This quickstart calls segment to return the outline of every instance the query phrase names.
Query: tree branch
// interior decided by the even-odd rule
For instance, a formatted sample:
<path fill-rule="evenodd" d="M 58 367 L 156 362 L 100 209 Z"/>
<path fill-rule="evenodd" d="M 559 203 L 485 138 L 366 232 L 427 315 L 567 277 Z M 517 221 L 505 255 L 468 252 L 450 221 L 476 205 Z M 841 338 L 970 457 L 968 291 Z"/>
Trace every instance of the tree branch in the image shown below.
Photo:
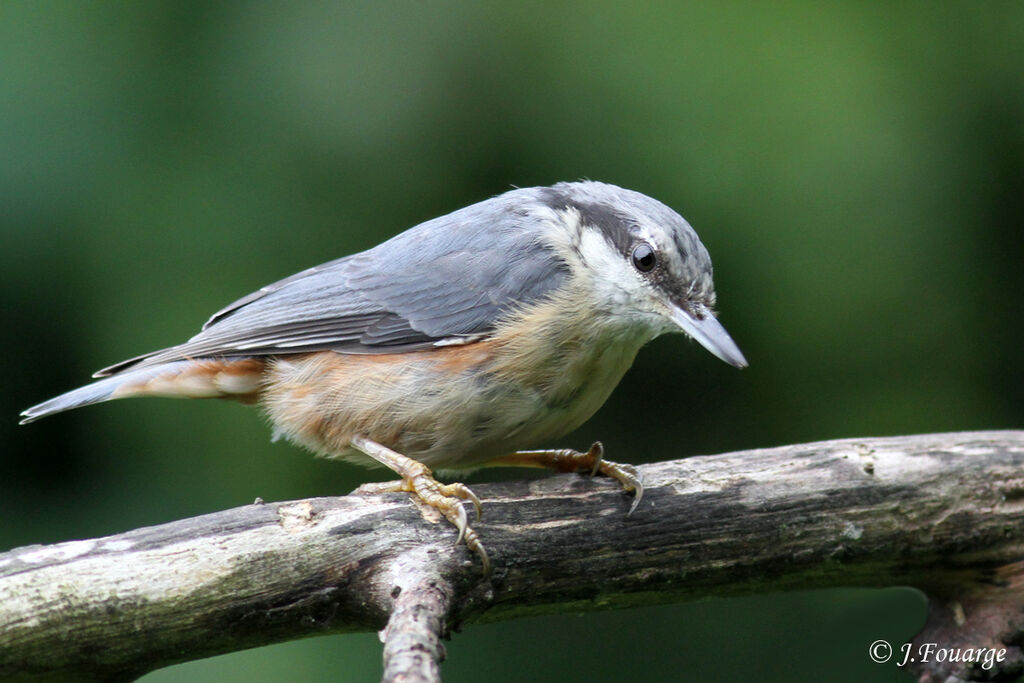
<path fill-rule="evenodd" d="M 473 486 L 484 503 L 484 520 L 476 525 L 496 567 L 489 581 L 481 575 L 479 560 L 454 543 L 455 529 L 402 494 L 339 497 L 247 506 L 98 539 L 16 549 L 0 555 L 0 678 L 19 680 L 127 680 L 169 664 L 320 633 L 385 629 L 385 680 L 436 681 L 444 649 L 439 639 L 463 623 L 515 618 L 522 615 L 665 603 L 697 597 L 820 587 L 913 585 L 932 598 L 928 624 L 910 647 L 1004 649 L 1003 661 L 983 669 L 983 662 L 917 661 L 912 666 L 921 680 L 967 679 L 1021 671 L 1024 615 L 1024 432 L 980 432 L 834 441 L 690 458 L 639 467 L 648 490 L 637 512 L 627 517 L 630 499 L 614 481 L 570 475 Z"/>

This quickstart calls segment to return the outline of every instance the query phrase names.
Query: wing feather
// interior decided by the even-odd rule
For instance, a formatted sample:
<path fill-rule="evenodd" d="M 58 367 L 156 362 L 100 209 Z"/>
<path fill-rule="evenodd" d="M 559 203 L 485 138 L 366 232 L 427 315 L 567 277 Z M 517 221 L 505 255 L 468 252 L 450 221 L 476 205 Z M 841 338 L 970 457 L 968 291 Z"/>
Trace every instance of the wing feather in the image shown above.
<path fill-rule="evenodd" d="M 392 353 L 445 345 L 485 337 L 508 309 L 539 299 L 563 284 L 568 268 L 542 238 L 542 230 L 552 211 L 537 200 L 537 191 L 531 188 L 513 191 L 417 226 L 369 250 L 313 267 L 251 293 L 215 313 L 196 336 L 181 345 L 131 359 L 99 371 L 95 376 L 107 376 L 124 370 L 186 358 L 270 355 L 329 349 L 345 353 Z"/>

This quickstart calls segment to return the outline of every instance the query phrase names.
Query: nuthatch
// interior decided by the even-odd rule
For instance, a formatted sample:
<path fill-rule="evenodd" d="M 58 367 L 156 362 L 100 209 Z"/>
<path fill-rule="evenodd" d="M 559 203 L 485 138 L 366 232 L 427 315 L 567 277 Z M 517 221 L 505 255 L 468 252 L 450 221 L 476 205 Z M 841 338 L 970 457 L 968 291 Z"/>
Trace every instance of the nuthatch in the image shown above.
<path fill-rule="evenodd" d="M 419 225 L 367 251 L 316 266 L 251 293 L 214 314 L 198 334 L 182 344 L 127 360 L 95 373 L 102 379 L 25 410 L 23 423 L 84 405 L 131 396 L 214 397 L 260 402 L 276 432 L 320 455 L 391 468 L 403 480 L 360 490 L 410 491 L 445 514 L 489 571 L 489 561 L 475 531 L 469 527 L 461 500 L 479 501 L 465 485 L 437 483 L 430 470 L 504 464 L 550 467 L 560 471 L 592 470 L 617 478 L 639 503 L 643 488 L 631 467 L 603 460 L 599 442 L 585 453 L 568 450 L 522 451 L 568 433 L 589 418 L 605 401 L 644 344 L 665 332 L 682 330 L 723 361 L 744 368 L 745 357 L 712 313 L 715 300 L 710 257 L 691 226 L 669 207 L 643 194 L 599 182 L 579 182 L 511 191 Z"/>

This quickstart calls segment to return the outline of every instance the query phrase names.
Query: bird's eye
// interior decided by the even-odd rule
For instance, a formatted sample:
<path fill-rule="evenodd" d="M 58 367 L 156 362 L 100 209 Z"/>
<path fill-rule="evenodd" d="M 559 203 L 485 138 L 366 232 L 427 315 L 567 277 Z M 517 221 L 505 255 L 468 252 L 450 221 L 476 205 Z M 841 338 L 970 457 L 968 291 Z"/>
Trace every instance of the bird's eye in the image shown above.
<path fill-rule="evenodd" d="M 648 243 L 642 243 L 635 246 L 631 254 L 633 264 L 636 269 L 642 272 L 650 272 L 655 266 L 657 261 L 654 249 Z"/>

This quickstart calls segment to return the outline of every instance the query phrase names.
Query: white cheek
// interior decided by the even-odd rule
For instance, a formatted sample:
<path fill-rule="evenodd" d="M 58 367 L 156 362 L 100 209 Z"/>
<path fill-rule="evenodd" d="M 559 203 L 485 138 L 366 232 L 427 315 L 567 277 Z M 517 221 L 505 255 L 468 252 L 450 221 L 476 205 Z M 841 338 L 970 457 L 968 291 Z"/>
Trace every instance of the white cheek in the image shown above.
<path fill-rule="evenodd" d="M 595 231 L 583 231 L 578 247 L 585 263 L 584 271 L 590 284 L 594 303 L 598 307 L 611 312 L 631 325 L 643 325 L 660 330 L 664 318 L 654 290 L 622 255 L 615 252 L 603 237 Z"/>

